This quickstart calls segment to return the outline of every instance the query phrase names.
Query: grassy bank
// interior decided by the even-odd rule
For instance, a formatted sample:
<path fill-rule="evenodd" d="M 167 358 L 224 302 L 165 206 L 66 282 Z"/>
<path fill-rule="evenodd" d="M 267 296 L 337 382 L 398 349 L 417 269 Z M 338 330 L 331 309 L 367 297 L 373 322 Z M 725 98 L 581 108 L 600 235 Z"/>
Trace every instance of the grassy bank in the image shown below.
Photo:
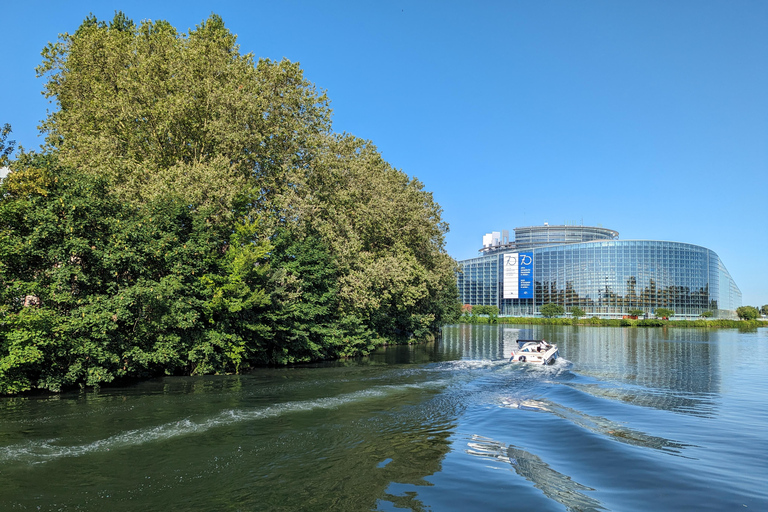
<path fill-rule="evenodd" d="M 459 323 L 472 324 L 487 324 L 491 323 L 533 325 L 573 325 L 619 327 L 662 327 L 660 326 L 711 328 L 749 328 L 768 327 L 768 321 L 752 320 L 739 320 L 721 319 L 707 320 L 701 319 L 693 320 L 627 319 L 601 319 L 596 317 L 575 319 L 571 318 L 512 317 L 496 317 L 462 316 Z"/>

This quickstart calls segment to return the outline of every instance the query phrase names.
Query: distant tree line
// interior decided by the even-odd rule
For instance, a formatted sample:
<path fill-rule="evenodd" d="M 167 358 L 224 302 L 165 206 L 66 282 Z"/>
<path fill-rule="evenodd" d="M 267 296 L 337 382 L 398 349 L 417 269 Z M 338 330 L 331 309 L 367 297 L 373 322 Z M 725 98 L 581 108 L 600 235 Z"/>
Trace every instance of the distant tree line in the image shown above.
<path fill-rule="evenodd" d="M 45 79 L 45 92 L 55 107 L 43 124 L 47 142 L 41 152 L 22 152 L 13 160 L 9 126 L 0 133 L 0 163 L 8 163 L 12 172 L 0 184 L 0 393 L 7 394 L 33 389 L 56 391 L 73 386 L 92 386 L 126 378 L 237 372 L 255 365 L 289 363 L 367 354 L 382 343 L 425 337 L 459 316 L 454 262 L 445 251 L 446 224 L 440 207 L 419 181 L 386 163 L 371 142 L 331 131 L 329 99 L 305 78 L 298 64 L 241 55 L 234 36 L 215 14 L 185 34 L 163 21 L 135 23 L 119 12 L 110 23 L 89 16 L 74 34 L 65 34 L 45 48 L 37 74 Z"/>

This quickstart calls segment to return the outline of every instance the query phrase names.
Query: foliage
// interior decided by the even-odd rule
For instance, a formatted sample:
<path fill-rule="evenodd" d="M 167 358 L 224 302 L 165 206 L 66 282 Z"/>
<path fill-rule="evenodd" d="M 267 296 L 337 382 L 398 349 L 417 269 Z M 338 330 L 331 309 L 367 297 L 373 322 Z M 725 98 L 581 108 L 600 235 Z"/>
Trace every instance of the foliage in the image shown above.
<path fill-rule="evenodd" d="M 543 316 L 547 318 L 563 315 L 565 311 L 563 307 L 560 305 L 552 303 L 548 303 L 541 306 L 540 311 Z"/>
<path fill-rule="evenodd" d="M 643 317 L 645 314 L 644 310 L 637 308 L 628 311 L 628 315 L 638 317 Z"/>
<path fill-rule="evenodd" d="M 45 46 L 42 63 L 37 69 L 38 76 L 46 78 L 45 93 L 59 108 L 50 113 L 44 124 L 49 145 L 60 149 L 62 164 L 107 177 L 118 195 L 134 202 L 172 194 L 195 204 L 216 205 L 226 212 L 228 203 L 248 180 L 257 179 L 262 201 L 289 185 L 285 175 L 286 169 L 305 165 L 316 137 L 330 129 L 330 111 L 327 98 L 305 79 L 299 65 L 288 61 L 255 60 L 251 54 L 241 55 L 234 35 L 226 29 L 221 18 L 213 15 L 188 33 L 179 33 L 166 21 L 143 21 L 138 25 L 118 12 L 110 24 L 89 16 L 74 34 L 62 34 L 57 42 Z"/>
<path fill-rule="evenodd" d="M 473 306 L 463 308 L 463 313 L 460 318 L 460 322 L 473 324 L 484 323 L 491 324 L 498 323 L 499 319 L 499 310 L 497 306 L 489 305 L 475 305 Z"/>
<path fill-rule="evenodd" d="M 581 308 L 577 306 L 574 306 L 570 309 L 571 315 L 574 319 L 578 319 L 581 317 L 585 316 L 587 314 Z"/>
<path fill-rule="evenodd" d="M 645 319 L 638 320 L 636 325 L 640 326 L 651 327 L 657 327 L 665 325 L 665 321 L 659 318 L 651 318 Z"/>
<path fill-rule="evenodd" d="M 231 244 L 233 225 L 214 224 L 204 212 L 195 212 L 180 202 L 151 202 L 140 208 L 123 203 L 108 193 L 105 181 L 56 168 L 50 157 L 27 157 L 28 164 L 44 168 L 51 178 L 45 193 L 21 192 L 3 183 L 0 205 L 0 294 L 2 313 L 0 364 L 0 393 L 18 392 L 36 387 L 55 390 L 78 383 L 91 386 L 118 378 L 177 373 L 201 373 L 235 371 L 245 355 L 243 338 L 258 329 L 237 309 L 258 284 L 252 280 L 238 280 L 236 293 L 209 284 L 214 281 L 232 281 L 238 272 L 231 256 L 222 257 L 222 251 Z M 25 306 L 24 297 L 34 297 L 37 305 Z M 22 175 L 30 170 L 24 168 L 15 171 Z"/>
<path fill-rule="evenodd" d="M 499 308 L 494 305 L 481 305 L 473 307 L 473 312 L 477 315 L 486 315 L 488 318 L 488 323 L 490 324 L 498 322 Z"/>
<path fill-rule="evenodd" d="M 714 316 L 713 312 L 711 311 L 703 311 L 700 316 L 704 318 L 710 318 Z"/>
<path fill-rule="evenodd" d="M 445 238 L 448 228 L 441 218 L 442 210 L 422 184 L 386 163 L 371 143 L 349 136 L 327 136 L 308 170 L 296 182 L 300 184 L 286 200 L 290 217 L 298 219 L 299 229 L 315 233 L 324 240 L 337 265 L 339 286 L 339 310 L 345 315 L 359 319 L 370 329 L 386 337 L 411 336 L 420 337 L 458 318 L 460 311 L 455 277 L 456 263 L 445 251 Z"/>
<path fill-rule="evenodd" d="M 565 318 L 521 317 L 501 317 L 498 321 L 504 324 L 539 325 L 581 325 L 611 327 L 659 327 L 666 326 L 678 328 L 696 327 L 701 328 L 732 328 L 747 329 L 763 327 L 768 327 L 768 321 L 752 320 L 731 320 L 727 319 L 707 320 L 677 320 L 673 321 L 658 319 L 641 319 L 637 320 L 627 319 L 604 319 L 593 317 L 580 320 Z M 461 317 L 461 323 L 486 323 L 484 322 L 472 322 L 469 317 Z"/>
<path fill-rule="evenodd" d="M 486 315 L 491 317 L 499 315 L 499 308 L 494 305 L 477 305 L 472 308 L 472 312 L 478 315 Z"/>
<path fill-rule="evenodd" d="M 429 338 L 442 324 L 457 321 L 461 312 L 455 280 L 456 263 L 445 251 L 446 224 L 441 209 L 419 181 L 388 165 L 370 142 L 331 133 L 328 99 L 304 78 L 298 63 L 258 60 L 239 53 L 235 37 L 215 15 L 184 35 L 164 21 L 134 23 L 119 12 L 109 24 L 89 16 L 74 34 L 65 34 L 44 49 L 38 75 L 46 77 L 45 92 L 56 107 L 42 126 L 48 135 L 44 154 L 21 154 L 0 187 L 0 394 L 39 388 L 53 391 L 76 385 L 94 386 L 119 379 L 166 374 L 232 373 L 257 364 L 281 364 L 366 354 L 384 342 Z"/>
<path fill-rule="evenodd" d="M 15 148 L 15 141 L 7 139 L 12 131 L 10 124 L 6 123 L 0 130 L 0 168 L 7 166 L 9 159 Z"/>
<path fill-rule="evenodd" d="M 750 306 L 742 306 L 737 308 L 736 312 L 739 318 L 745 320 L 754 320 L 760 317 L 760 313 L 757 308 Z"/>
<path fill-rule="evenodd" d="M 287 363 L 342 357 L 368 353 L 384 341 L 362 323 L 360 319 L 340 311 L 338 290 L 339 286 L 337 265 L 326 244 L 317 234 L 293 232 L 285 230 L 277 238 L 271 261 L 274 270 L 270 278 L 271 308 L 266 317 L 271 330 L 272 344 L 270 362 Z"/>
<path fill-rule="evenodd" d="M 768 316 L 768 304 L 766 304 L 761 307 L 760 311 L 763 316 Z"/>
<path fill-rule="evenodd" d="M 656 308 L 654 313 L 657 318 L 660 318 L 667 319 L 675 315 L 675 314 L 674 310 L 666 308 Z"/>

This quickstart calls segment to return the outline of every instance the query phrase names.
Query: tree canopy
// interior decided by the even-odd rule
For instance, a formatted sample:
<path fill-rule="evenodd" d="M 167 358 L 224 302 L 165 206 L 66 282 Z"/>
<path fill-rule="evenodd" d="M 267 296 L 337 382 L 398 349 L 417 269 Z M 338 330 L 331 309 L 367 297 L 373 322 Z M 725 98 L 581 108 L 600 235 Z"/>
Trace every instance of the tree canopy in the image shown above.
<path fill-rule="evenodd" d="M 539 311 L 543 316 L 548 318 L 562 315 L 566 312 L 562 305 L 552 303 L 548 303 L 541 306 Z"/>
<path fill-rule="evenodd" d="M 577 319 L 584 316 L 586 314 L 584 310 L 577 306 L 573 306 L 570 310 L 572 317 Z"/>
<path fill-rule="evenodd" d="M 12 154 L 15 148 L 15 141 L 11 140 L 7 140 L 12 130 L 10 125 L 6 123 L 0 130 L 0 169 L 6 166 L 9 160 L 10 155 Z"/>
<path fill-rule="evenodd" d="M 739 318 L 745 320 L 752 320 L 756 319 L 760 316 L 760 312 L 757 308 L 750 306 L 742 306 L 738 308 L 737 307 L 736 312 Z"/>
<path fill-rule="evenodd" d="M 235 38 L 215 14 L 187 33 L 179 33 L 165 21 L 135 23 L 120 12 L 108 23 L 89 16 L 74 34 L 64 34 L 45 48 L 38 72 L 55 107 L 43 124 L 48 140 L 42 153 L 23 153 L 10 163 L 11 173 L 0 185 L 0 393 L 15 393 L 34 388 L 56 390 L 76 385 L 97 385 L 117 379 L 164 374 L 232 373 L 257 364 L 280 364 L 366 354 L 382 343 L 415 337 L 422 339 L 460 314 L 453 262 L 444 249 L 446 225 L 440 207 L 419 181 L 388 165 L 371 142 L 332 132 L 328 97 L 305 78 L 299 65 L 285 60 L 277 62 L 240 54 Z"/>
<path fill-rule="evenodd" d="M 320 134 L 330 133 L 330 113 L 327 97 L 305 78 L 298 64 L 285 60 L 278 62 L 240 54 L 235 35 L 226 28 L 221 18 L 215 14 L 187 33 L 179 33 L 167 21 L 143 21 L 138 25 L 119 12 L 109 24 L 89 16 L 74 34 L 63 34 L 43 50 L 43 62 L 37 69 L 38 76 L 45 77 L 45 93 L 57 107 L 43 124 L 49 146 L 59 149 L 61 164 L 109 178 L 111 187 L 119 196 L 137 202 L 171 194 L 196 204 L 218 203 L 226 209 L 234 194 L 254 186 L 260 198 L 268 198 L 291 184 L 285 172 L 306 165 Z"/>

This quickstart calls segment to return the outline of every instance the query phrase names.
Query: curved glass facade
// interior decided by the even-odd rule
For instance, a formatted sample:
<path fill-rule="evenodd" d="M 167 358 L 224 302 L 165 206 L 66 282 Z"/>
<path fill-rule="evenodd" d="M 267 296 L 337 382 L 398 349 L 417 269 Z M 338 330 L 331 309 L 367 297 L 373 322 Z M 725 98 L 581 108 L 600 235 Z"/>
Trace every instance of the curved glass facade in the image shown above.
<path fill-rule="evenodd" d="M 511 283 L 504 283 L 504 279 L 517 279 L 517 270 L 511 273 L 505 270 L 506 262 L 518 256 L 510 251 L 500 251 L 460 262 L 461 270 L 457 276 L 460 298 L 465 305 L 497 305 L 503 315 L 535 315 L 542 305 L 549 303 L 561 304 L 567 311 L 574 306 L 580 307 L 589 316 L 620 318 L 634 309 L 641 309 L 651 316 L 657 307 L 675 310 L 676 316 L 694 318 L 706 311 L 712 311 L 716 317 L 735 317 L 735 309 L 741 305 L 741 293 L 717 254 L 707 248 L 679 242 L 636 240 L 603 240 L 533 248 L 519 256 L 532 254 L 533 298 L 504 298 Z"/>

